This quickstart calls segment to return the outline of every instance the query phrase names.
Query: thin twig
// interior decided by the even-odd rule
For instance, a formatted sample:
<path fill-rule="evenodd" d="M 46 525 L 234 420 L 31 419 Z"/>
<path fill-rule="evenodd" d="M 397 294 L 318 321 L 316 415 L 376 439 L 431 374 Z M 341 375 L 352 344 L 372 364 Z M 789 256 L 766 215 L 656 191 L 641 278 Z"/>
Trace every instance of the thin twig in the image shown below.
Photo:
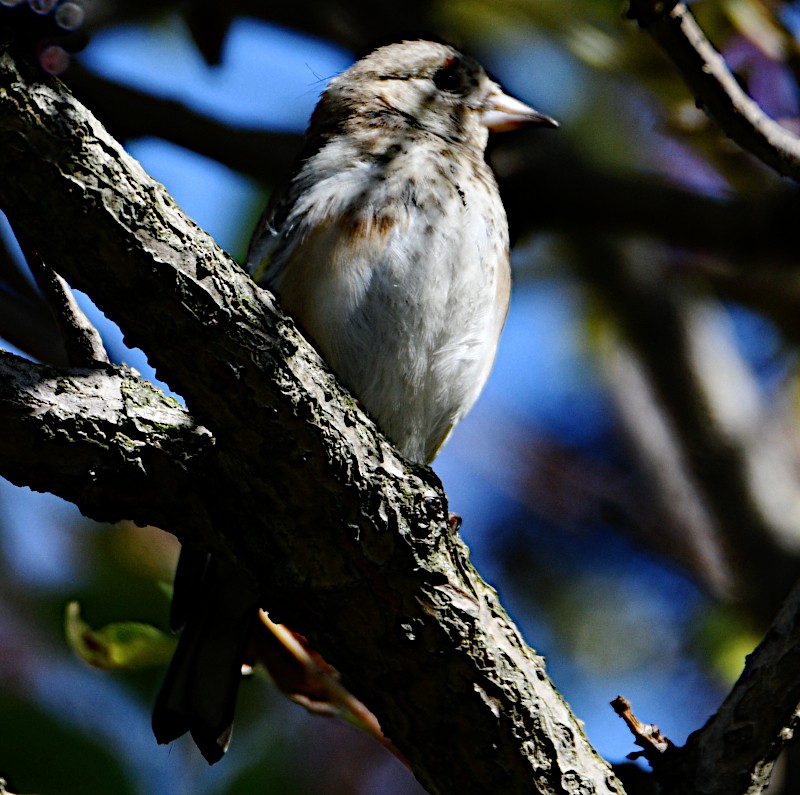
<path fill-rule="evenodd" d="M 619 694 L 614 700 L 610 702 L 613 709 L 625 722 L 635 738 L 635 743 L 644 750 L 628 754 L 627 758 L 632 760 L 641 757 L 646 758 L 654 768 L 663 762 L 665 754 L 676 747 L 666 736 L 662 734 L 658 726 L 654 724 L 646 724 L 642 722 L 633 714 L 630 702 Z"/>
<path fill-rule="evenodd" d="M 680 71 L 697 101 L 733 141 L 782 175 L 800 182 L 800 139 L 766 115 L 757 103 L 747 95 L 728 68 L 724 59 L 709 41 L 684 3 L 671 4 L 653 0 L 631 0 L 629 15 L 658 42 Z"/>

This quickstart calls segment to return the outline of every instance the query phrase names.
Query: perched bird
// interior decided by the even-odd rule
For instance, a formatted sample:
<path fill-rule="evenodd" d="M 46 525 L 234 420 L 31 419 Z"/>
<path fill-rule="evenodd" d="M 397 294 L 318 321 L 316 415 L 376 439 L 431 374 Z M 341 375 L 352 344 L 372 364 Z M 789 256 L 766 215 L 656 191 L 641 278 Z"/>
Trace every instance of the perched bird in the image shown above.
<path fill-rule="evenodd" d="M 376 49 L 330 82 L 313 114 L 297 169 L 286 191 L 271 201 L 253 235 L 246 262 L 255 279 L 275 293 L 282 305 L 405 458 L 430 463 L 456 424 L 474 403 L 490 372 L 509 304 L 510 280 L 507 219 L 492 171 L 483 157 L 489 133 L 529 125 L 557 126 L 555 121 L 502 92 L 477 62 L 447 45 L 425 41 L 406 41 Z M 241 625 L 224 624 L 225 651 L 220 649 L 213 623 L 224 621 L 220 610 L 209 606 L 207 593 L 228 591 L 212 581 L 201 598 L 205 619 L 190 617 L 158 701 L 152 722 L 159 742 L 168 742 L 189 729 L 209 762 L 217 761 L 227 746 L 244 640 L 230 640 L 252 628 L 249 605 L 228 596 Z"/>
<path fill-rule="evenodd" d="M 489 374 L 508 307 L 510 282 L 507 220 L 493 174 L 483 157 L 489 132 L 529 124 L 555 125 L 553 120 L 503 93 L 476 62 L 446 45 L 423 41 L 407 41 L 378 49 L 332 80 L 312 116 L 300 167 L 280 201 L 270 206 L 255 231 L 247 257 L 255 279 L 269 288 L 399 450 L 409 459 L 428 463 L 476 399 Z"/>

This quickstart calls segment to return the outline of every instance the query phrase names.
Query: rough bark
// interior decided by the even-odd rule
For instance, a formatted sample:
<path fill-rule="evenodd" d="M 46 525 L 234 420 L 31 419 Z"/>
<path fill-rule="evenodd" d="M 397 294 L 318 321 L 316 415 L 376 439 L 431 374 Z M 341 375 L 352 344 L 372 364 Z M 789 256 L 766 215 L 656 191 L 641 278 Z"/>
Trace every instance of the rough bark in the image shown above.
<path fill-rule="evenodd" d="M 681 752 L 682 758 L 663 791 L 665 795 L 677 795 L 688 792 L 704 795 L 727 795 L 733 793 L 756 795 L 768 785 L 772 768 L 781 750 L 795 737 L 800 719 L 800 585 L 796 585 L 760 645 L 748 658 L 744 672 L 718 711 L 703 728 L 691 735 Z"/>
<path fill-rule="evenodd" d="M 17 229 L 37 244 L 40 255 L 74 286 L 86 291 L 123 330 L 129 342 L 144 348 L 162 378 L 184 396 L 194 419 L 212 430 L 216 444 L 202 451 L 201 486 L 187 484 L 188 498 L 159 505 L 148 501 L 156 486 L 138 486 L 143 498 L 133 505 L 124 480 L 102 484 L 105 495 L 119 495 L 118 516 L 110 503 L 101 515 L 157 523 L 183 538 L 233 553 L 256 580 L 271 615 L 300 630 L 344 674 L 432 793 L 532 792 L 562 793 L 623 791 L 608 766 L 594 753 L 580 726 L 545 675 L 543 661 L 527 646 L 490 589 L 472 568 L 465 545 L 446 529 L 447 500 L 433 472 L 402 461 L 274 304 L 122 149 L 57 81 L 35 79 L 5 51 L 0 58 L 0 203 Z M 0 469 L 21 483 L 35 478 L 12 448 L 0 455 Z M 84 434 L 109 454 L 118 441 L 99 429 Z M 56 474 L 47 483 L 41 470 L 35 487 L 59 493 L 63 479 Z M 70 498 L 91 514 L 97 510 L 75 489 Z M 143 481 L 163 475 L 156 466 L 143 465 Z M 202 513 L 196 536 L 185 517 Z M 87 462 L 83 475 L 90 483 L 97 469 Z M 191 477 L 194 468 L 176 469 L 173 477 Z M 103 378 L 108 371 L 99 370 L 83 378 Z"/>
<path fill-rule="evenodd" d="M 67 371 L 36 364 L 9 353 L 0 352 L 0 451 L 3 476 L 13 482 L 40 491 L 49 491 L 79 505 L 86 515 L 100 521 L 114 521 L 124 517 L 154 524 L 181 518 L 187 532 L 210 534 L 201 489 L 215 441 L 208 430 L 196 424 L 184 408 L 127 368 L 114 366 Z"/>

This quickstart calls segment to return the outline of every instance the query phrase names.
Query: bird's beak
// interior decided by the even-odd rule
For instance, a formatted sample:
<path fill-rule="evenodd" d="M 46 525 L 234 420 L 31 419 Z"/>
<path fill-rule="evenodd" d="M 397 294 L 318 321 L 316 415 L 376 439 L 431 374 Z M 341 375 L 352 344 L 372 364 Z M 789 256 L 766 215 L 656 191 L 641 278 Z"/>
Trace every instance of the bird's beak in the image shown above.
<path fill-rule="evenodd" d="M 536 125 L 552 127 L 559 127 L 558 121 L 536 110 L 522 102 L 504 93 L 498 85 L 494 84 L 482 106 L 482 123 L 492 132 L 502 132 L 512 130 L 525 125 Z"/>

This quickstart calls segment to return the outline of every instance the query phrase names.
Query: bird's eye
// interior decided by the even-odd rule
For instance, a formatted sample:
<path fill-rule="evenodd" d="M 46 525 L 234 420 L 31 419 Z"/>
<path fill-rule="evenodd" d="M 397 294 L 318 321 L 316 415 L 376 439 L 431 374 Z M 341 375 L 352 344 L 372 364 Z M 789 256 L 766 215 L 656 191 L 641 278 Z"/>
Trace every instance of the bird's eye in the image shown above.
<path fill-rule="evenodd" d="M 433 81 L 437 88 L 441 90 L 453 93 L 458 93 L 465 88 L 463 71 L 458 60 L 454 58 L 450 58 L 433 76 Z"/>

